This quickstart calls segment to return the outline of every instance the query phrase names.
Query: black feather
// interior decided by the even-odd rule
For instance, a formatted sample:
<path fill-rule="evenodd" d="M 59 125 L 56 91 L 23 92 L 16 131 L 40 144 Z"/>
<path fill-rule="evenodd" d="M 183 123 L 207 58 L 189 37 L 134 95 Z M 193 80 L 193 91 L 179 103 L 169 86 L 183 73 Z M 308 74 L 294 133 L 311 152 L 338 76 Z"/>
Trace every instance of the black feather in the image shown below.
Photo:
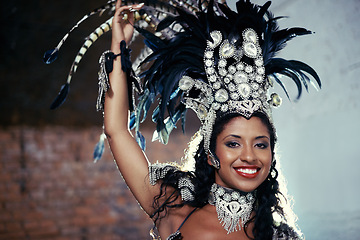
<path fill-rule="evenodd" d="M 51 110 L 55 109 L 62 105 L 64 101 L 65 101 L 67 96 L 69 92 L 70 87 L 68 83 L 63 84 L 58 95 L 53 102 L 50 107 Z"/>
<path fill-rule="evenodd" d="M 176 17 L 172 16 L 167 16 L 166 18 L 159 23 L 156 29 L 159 32 L 170 26 L 175 20 L 176 22 Z"/>
<path fill-rule="evenodd" d="M 283 75 L 293 80 L 298 90 L 297 98 L 301 96 L 303 85 L 306 90 L 311 81 L 310 77 L 314 78 L 316 83 L 321 87 L 320 79 L 314 70 L 306 64 L 298 61 L 275 58 L 276 54 L 285 46 L 287 42 L 297 36 L 312 34 L 308 29 L 298 27 L 280 30 L 276 21 L 284 17 L 274 17 L 269 10 L 270 1 L 261 6 L 254 5 L 248 0 L 241 0 L 236 3 L 237 12 L 231 10 L 224 4 L 217 3 L 214 7 L 214 0 L 209 0 L 207 9 L 203 9 L 201 1 L 198 1 L 200 11 L 194 14 L 180 7 L 176 7 L 177 14 L 166 18 L 158 24 L 158 31 L 175 30 L 171 27 L 177 24 L 181 24 L 181 31 L 176 33 L 170 38 L 160 39 L 150 32 L 145 30 L 138 31 L 146 37 L 147 44 L 154 52 L 144 60 L 142 64 L 151 62 L 151 66 L 140 75 L 144 81 L 144 87 L 154 96 L 159 97 L 159 102 L 152 115 L 152 120 L 157 123 L 157 128 L 160 138 L 166 139 L 173 126 L 169 123 L 171 127 L 166 128 L 165 123 L 166 115 L 170 116 L 173 125 L 181 118 L 183 131 L 184 130 L 186 109 L 184 104 L 180 100 L 184 92 L 178 90 L 178 82 L 185 75 L 201 81 L 208 82 L 203 61 L 207 42 L 210 38 L 210 31 L 219 30 L 224 37 L 234 42 L 239 46 L 242 42 L 242 32 L 249 27 L 257 32 L 262 50 L 266 76 L 273 76 L 275 80 L 283 89 L 286 95 L 290 98 L 284 83 L 278 76 Z M 142 110 L 146 113 L 150 108 L 150 103 L 154 103 L 155 97 L 146 96 L 147 104 L 142 106 Z M 194 91 L 194 97 L 199 93 Z M 216 56 L 215 62 L 219 61 Z M 218 11 L 214 11 L 215 6 Z"/>
<path fill-rule="evenodd" d="M 53 49 L 46 51 L 44 55 L 43 60 L 46 64 L 50 64 L 56 60 L 58 56 L 58 52 L 59 52 L 58 48 L 54 48 L 56 49 Z"/>

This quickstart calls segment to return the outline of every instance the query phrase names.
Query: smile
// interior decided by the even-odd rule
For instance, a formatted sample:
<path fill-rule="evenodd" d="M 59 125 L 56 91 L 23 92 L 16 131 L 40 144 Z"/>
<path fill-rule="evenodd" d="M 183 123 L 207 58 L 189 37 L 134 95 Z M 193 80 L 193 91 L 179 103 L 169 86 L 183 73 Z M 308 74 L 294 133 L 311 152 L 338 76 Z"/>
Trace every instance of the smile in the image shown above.
<path fill-rule="evenodd" d="M 258 174 L 260 170 L 260 168 L 256 167 L 236 167 L 238 168 L 234 168 L 237 174 L 238 174 L 243 177 L 248 178 L 255 178 Z"/>

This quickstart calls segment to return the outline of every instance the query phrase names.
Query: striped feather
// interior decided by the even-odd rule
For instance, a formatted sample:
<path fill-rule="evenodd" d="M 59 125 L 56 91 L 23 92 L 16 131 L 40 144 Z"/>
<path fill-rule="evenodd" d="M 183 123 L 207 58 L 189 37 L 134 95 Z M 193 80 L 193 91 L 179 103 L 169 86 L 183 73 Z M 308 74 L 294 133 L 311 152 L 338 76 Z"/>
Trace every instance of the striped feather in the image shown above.
<path fill-rule="evenodd" d="M 77 28 L 78 28 L 80 24 L 93 15 L 97 14 L 97 13 L 101 14 L 105 11 L 109 9 L 113 9 L 116 1 L 109 1 L 108 3 L 102 6 L 95 9 L 81 18 L 65 35 L 60 41 L 57 46 L 53 49 L 48 51 L 44 54 L 44 62 L 48 64 L 49 64 L 56 60 L 58 52 L 71 33 Z"/>
<path fill-rule="evenodd" d="M 78 65 L 83 57 L 87 51 L 95 41 L 97 41 L 99 37 L 110 30 L 111 30 L 112 21 L 113 17 L 109 18 L 106 22 L 102 24 L 91 33 L 87 38 L 80 49 L 74 60 L 72 65 L 67 79 L 67 83 L 71 84 L 70 83 L 73 75 L 77 70 Z"/>

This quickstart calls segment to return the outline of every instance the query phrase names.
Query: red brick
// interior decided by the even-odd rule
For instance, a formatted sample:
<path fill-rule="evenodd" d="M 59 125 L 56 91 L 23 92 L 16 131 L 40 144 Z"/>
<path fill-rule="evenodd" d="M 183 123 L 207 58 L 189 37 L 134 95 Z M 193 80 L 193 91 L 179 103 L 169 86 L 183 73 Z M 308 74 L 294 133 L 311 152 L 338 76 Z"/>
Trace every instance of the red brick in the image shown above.
<path fill-rule="evenodd" d="M 78 216 L 74 217 L 70 220 L 71 225 L 76 226 L 80 226 L 78 227 L 85 226 L 86 226 L 87 222 L 87 218 L 83 217 L 76 217 Z"/>
<path fill-rule="evenodd" d="M 75 213 L 79 216 L 87 216 L 92 215 L 93 211 L 92 213 L 92 210 L 87 207 L 83 206 L 79 207 L 76 207 L 75 209 Z"/>
<path fill-rule="evenodd" d="M 10 181 L 12 180 L 11 175 L 12 174 L 4 172 L 0 174 L 0 182 L 5 182 Z"/>
<path fill-rule="evenodd" d="M 43 214 L 39 212 L 35 211 L 32 211 L 28 209 L 27 211 L 23 211 L 24 216 L 23 217 L 24 220 L 27 221 L 31 222 L 33 220 L 37 221 L 43 218 Z"/>
<path fill-rule="evenodd" d="M 11 192 L 7 192 L 5 193 L 0 195 L 0 202 L 5 201 L 7 206 L 12 202 L 16 202 L 21 201 L 21 197 L 20 194 Z"/>
<path fill-rule="evenodd" d="M 0 223 L 4 223 L 12 220 L 13 219 L 12 212 L 7 210 L 1 210 L 0 213 Z"/>
<path fill-rule="evenodd" d="M 64 227 L 60 229 L 60 234 L 63 236 L 76 236 L 80 234 L 81 234 L 81 228 L 80 228 L 76 226 L 66 226 L 68 227 Z"/>
<path fill-rule="evenodd" d="M 49 238 L 55 236 L 57 236 L 59 234 L 59 230 L 55 228 L 43 228 L 41 229 L 35 229 L 29 232 L 28 233 L 29 237 L 30 235 L 30 239 L 37 239 L 46 237 Z"/>
<path fill-rule="evenodd" d="M 6 230 L 9 232 L 19 231 L 22 230 L 22 226 L 21 226 L 20 222 L 7 222 L 9 223 L 5 223 Z"/>
<path fill-rule="evenodd" d="M 20 240 L 27 239 L 25 238 L 26 236 L 25 232 L 19 231 L 17 232 L 12 232 L 4 233 L 0 233 L 0 240 Z"/>
<path fill-rule="evenodd" d="M 33 221 L 29 221 L 24 223 L 24 226 L 27 231 L 35 229 L 38 229 L 40 226 L 38 220 L 34 219 Z"/>
<path fill-rule="evenodd" d="M 43 228 L 50 228 L 48 229 L 52 228 L 55 228 L 56 225 L 54 221 L 52 220 L 42 220 L 40 223 L 40 227 Z"/>

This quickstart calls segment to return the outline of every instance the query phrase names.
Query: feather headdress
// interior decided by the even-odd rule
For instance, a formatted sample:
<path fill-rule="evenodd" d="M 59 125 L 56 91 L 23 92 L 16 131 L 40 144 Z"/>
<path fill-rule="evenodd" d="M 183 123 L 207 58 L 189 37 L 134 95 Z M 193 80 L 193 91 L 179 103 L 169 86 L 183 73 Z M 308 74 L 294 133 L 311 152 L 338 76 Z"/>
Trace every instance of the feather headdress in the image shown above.
<path fill-rule="evenodd" d="M 202 134 L 207 146 L 211 133 L 212 125 L 216 117 L 231 112 L 237 112 L 248 117 L 254 112 L 261 111 L 270 116 L 270 106 L 280 105 L 280 97 L 276 94 L 267 95 L 268 89 L 276 82 L 284 89 L 285 94 L 289 97 L 284 84 L 280 79 L 281 75 L 292 79 L 297 86 L 299 99 L 303 88 L 308 89 L 309 84 L 321 86 L 320 78 L 311 67 L 300 61 L 279 58 L 275 56 L 285 46 L 287 42 L 297 36 L 312 34 L 309 30 L 302 28 L 279 29 L 277 22 L 282 17 L 275 17 L 269 11 L 270 1 L 261 6 L 253 4 L 248 0 L 237 1 L 235 12 L 229 8 L 224 0 L 219 1 L 176 0 L 172 1 L 146 0 L 145 5 L 137 17 L 139 21 L 135 23 L 136 32 L 144 36 L 146 45 L 133 63 L 133 68 L 143 82 L 143 91 L 139 94 L 137 103 L 131 115 L 130 127 L 135 127 L 137 142 L 144 149 L 145 141 L 139 130 L 139 125 L 147 116 L 152 104 L 159 102 L 152 114 L 152 120 L 157 124 L 153 139 L 166 144 L 170 134 L 180 119 L 184 130 L 187 108 L 194 109 L 202 124 Z M 76 67 L 88 48 L 103 34 L 111 29 L 111 18 L 96 29 L 86 40 L 75 59 L 67 80 L 51 107 L 59 107 L 65 99 L 69 90 L 70 81 L 77 68 Z M 55 49 L 47 52 L 44 57 L 46 64 L 54 61 L 62 44 L 69 35 L 79 24 L 92 15 L 106 11 L 113 11 L 116 0 L 110 0 L 107 4 L 91 12 L 79 21 L 63 39 Z M 140 3 L 140 1 L 123 1 L 123 5 Z M 157 27 L 155 33 L 148 29 L 148 25 Z M 103 135 L 100 140 L 99 149 L 102 149 Z M 149 67 L 141 73 L 144 65 Z M 96 159 L 102 154 L 96 154 Z M 129 96 L 132 102 L 133 96 Z"/>
<path fill-rule="evenodd" d="M 261 7 L 251 3 L 247 0 L 241 0 L 236 3 L 237 12 L 230 10 L 226 5 L 210 0 L 208 5 L 205 9 L 199 6 L 199 11 L 194 14 L 180 7 L 176 7 L 178 15 L 168 17 L 158 24 L 157 32 L 160 32 L 171 26 L 177 25 L 182 27 L 171 39 L 162 39 L 142 29 L 137 29 L 145 36 L 149 47 L 154 51 L 144 62 L 154 61 L 150 68 L 141 75 L 144 79 L 145 92 L 142 96 L 139 108 L 146 113 L 156 96 L 160 96 L 160 102 L 153 114 L 153 119 L 157 124 L 155 138 L 166 144 L 170 133 L 179 119 L 185 120 L 186 108 L 193 108 L 202 123 L 201 130 L 205 143 L 205 149 L 209 150 L 209 143 L 213 125 L 216 117 L 232 112 L 237 112 L 247 117 L 258 111 L 263 112 L 270 118 L 270 106 L 278 106 L 280 99 L 278 95 L 273 93 L 268 100 L 267 92 L 273 80 L 279 83 L 289 97 L 284 85 L 278 76 L 283 75 L 293 80 L 298 89 L 298 99 L 302 93 L 302 85 L 307 89 L 312 77 L 319 86 L 322 86 L 319 77 L 311 67 L 300 61 L 276 58 L 276 54 L 283 48 L 288 41 L 297 36 L 311 34 L 309 30 L 302 28 L 279 29 L 276 18 L 268 11 L 270 1 Z"/>

